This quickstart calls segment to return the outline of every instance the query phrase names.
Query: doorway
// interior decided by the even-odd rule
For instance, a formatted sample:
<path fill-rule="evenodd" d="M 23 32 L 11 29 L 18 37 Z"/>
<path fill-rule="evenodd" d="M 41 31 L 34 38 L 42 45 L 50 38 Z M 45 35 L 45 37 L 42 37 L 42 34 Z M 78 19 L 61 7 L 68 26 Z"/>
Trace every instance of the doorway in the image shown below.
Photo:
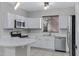
<path fill-rule="evenodd" d="M 76 25 L 75 21 L 76 23 L 75 19 L 75 15 L 72 15 L 71 18 L 71 23 L 72 21 L 71 26 L 71 36 L 72 38 L 69 43 L 70 43 L 69 52 L 70 57 L 71 56 L 75 56 L 76 55 L 76 51 L 75 48 L 77 48 L 75 42 L 76 42 L 75 39 L 75 23 Z"/>
<path fill-rule="evenodd" d="M 70 18 L 70 28 L 68 33 L 69 39 L 69 56 L 75 56 L 76 55 L 75 48 L 76 45 L 75 44 L 76 40 L 75 42 L 75 15 L 71 15 Z"/>

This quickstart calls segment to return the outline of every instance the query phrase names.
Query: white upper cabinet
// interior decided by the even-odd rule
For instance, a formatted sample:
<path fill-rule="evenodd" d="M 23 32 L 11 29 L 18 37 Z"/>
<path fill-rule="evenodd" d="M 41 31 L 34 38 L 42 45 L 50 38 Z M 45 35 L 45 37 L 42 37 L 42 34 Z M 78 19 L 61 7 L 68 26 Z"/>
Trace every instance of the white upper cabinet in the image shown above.
<path fill-rule="evenodd" d="M 28 18 L 24 18 L 25 22 L 25 28 L 28 28 Z"/>
<path fill-rule="evenodd" d="M 5 28 L 8 28 L 9 29 L 11 28 L 11 29 L 14 29 L 17 26 L 17 28 L 26 28 L 27 29 L 27 28 L 33 29 L 34 28 L 35 29 L 35 28 L 41 28 L 41 21 L 40 21 L 40 18 L 27 18 L 22 16 L 16 15 L 15 14 L 8 13 L 7 20 L 6 21 L 4 21 L 5 23 L 4 23 Z M 21 27 L 19 23 L 21 22 Z M 17 25 L 14 24 L 17 22 Z M 25 24 L 23 25 L 23 24 Z M 16 21 L 15 20 L 16 20 Z M 19 22 L 19 23 L 18 22 Z"/>
<path fill-rule="evenodd" d="M 16 15 L 14 16 L 16 16 L 16 20 L 20 21 L 22 18 L 22 16 Z"/>
<path fill-rule="evenodd" d="M 6 21 L 6 25 L 8 25 L 4 27 L 8 28 L 14 28 L 14 21 L 16 18 L 16 16 L 12 14 L 8 13 L 8 19 Z"/>
<path fill-rule="evenodd" d="M 28 28 L 40 28 L 40 18 L 28 18 Z"/>
<path fill-rule="evenodd" d="M 28 28 L 28 21 L 27 23 L 28 19 L 29 18 L 23 17 L 22 16 L 21 22 L 25 22 L 25 27 L 23 28 Z"/>
<path fill-rule="evenodd" d="M 63 15 L 59 16 L 59 27 L 62 28 L 67 28 L 67 24 L 68 16 L 61 16 Z"/>

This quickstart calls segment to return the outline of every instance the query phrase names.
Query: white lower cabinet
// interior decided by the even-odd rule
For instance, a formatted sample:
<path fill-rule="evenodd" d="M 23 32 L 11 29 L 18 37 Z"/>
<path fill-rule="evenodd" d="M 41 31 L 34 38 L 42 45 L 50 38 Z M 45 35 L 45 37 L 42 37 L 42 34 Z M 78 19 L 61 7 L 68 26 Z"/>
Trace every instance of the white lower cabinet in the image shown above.
<path fill-rule="evenodd" d="M 32 47 L 35 47 L 48 49 L 54 50 L 54 38 L 52 37 L 49 38 L 45 37 L 46 38 L 42 38 L 37 41 L 37 42 L 32 45 Z"/>

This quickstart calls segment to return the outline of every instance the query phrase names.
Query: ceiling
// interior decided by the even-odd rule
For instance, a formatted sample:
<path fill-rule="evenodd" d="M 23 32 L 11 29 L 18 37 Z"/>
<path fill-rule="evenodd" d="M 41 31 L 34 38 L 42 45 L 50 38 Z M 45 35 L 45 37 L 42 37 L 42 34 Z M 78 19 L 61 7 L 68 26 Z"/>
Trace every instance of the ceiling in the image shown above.
<path fill-rule="evenodd" d="M 42 2 L 21 2 L 20 6 L 18 7 L 21 8 L 27 11 L 37 11 L 44 10 L 44 3 Z M 68 8 L 73 7 L 74 8 L 75 7 L 75 3 L 73 2 L 50 2 L 49 5 L 50 5 L 48 11 L 49 9 L 60 8 Z M 16 2 L 8 2 L 11 4 L 14 6 L 15 6 Z"/>

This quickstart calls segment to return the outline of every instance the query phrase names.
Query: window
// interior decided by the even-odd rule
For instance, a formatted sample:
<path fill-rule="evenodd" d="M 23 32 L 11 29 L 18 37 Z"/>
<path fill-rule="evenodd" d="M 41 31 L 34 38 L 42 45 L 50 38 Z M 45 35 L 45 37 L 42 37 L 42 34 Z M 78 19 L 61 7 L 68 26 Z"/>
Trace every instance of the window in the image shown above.
<path fill-rule="evenodd" d="M 43 21 L 44 19 L 43 26 L 43 32 L 59 32 L 59 16 L 43 16 Z"/>

